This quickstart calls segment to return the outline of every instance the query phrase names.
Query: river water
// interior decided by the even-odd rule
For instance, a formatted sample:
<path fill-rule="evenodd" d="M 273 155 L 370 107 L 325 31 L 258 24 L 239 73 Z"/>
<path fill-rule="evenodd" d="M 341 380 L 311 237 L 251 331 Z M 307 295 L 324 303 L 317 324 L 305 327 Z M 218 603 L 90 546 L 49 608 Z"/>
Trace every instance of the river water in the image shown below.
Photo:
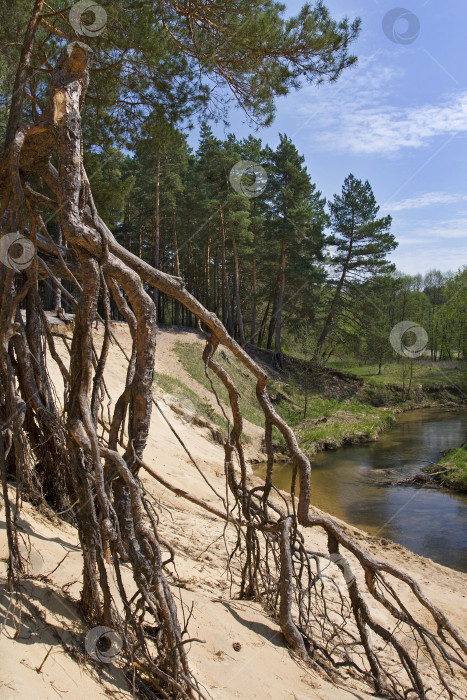
<path fill-rule="evenodd" d="M 416 553 L 455 569 L 467 572 L 467 494 L 428 489 L 396 486 L 381 486 L 377 483 L 413 475 L 429 463 L 438 461 L 444 451 L 459 446 L 467 439 L 467 410 L 427 409 L 413 411 L 400 415 L 393 427 L 381 435 L 377 442 L 322 452 L 314 456 L 311 463 L 311 500 L 315 506 L 370 533 L 399 543 Z M 277 487 L 286 491 L 290 489 L 291 464 L 276 464 L 274 482 Z M 257 465 L 254 472 L 264 478 L 266 465 Z"/>

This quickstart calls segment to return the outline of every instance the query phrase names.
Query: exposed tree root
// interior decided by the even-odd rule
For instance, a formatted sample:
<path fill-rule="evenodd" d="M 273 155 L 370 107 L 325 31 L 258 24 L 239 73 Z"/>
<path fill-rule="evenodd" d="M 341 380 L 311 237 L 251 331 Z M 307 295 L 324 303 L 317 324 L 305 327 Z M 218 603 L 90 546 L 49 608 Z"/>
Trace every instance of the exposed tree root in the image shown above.
<path fill-rule="evenodd" d="M 293 433 L 273 407 L 266 388 L 267 376 L 229 335 L 216 316 L 202 307 L 177 279 L 149 266 L 118 244 L 97 213 L 82 161 L 80 112 L 88 82 L 91 53 L 86 44 L 70 43 L 58 61 L 51 82 L 49 107 L 40 122 L 13 129 L 8 148 L 0 159 L 2 234 L 18 231 L 38 249 L 34 262 L 20 273 L 4 265 L 0 265 L 0 418 L 1 422 L 0 461 L 9 548 L 9 588 L 13 591 L 22 572 L 16 525 L 22 493 L 39 498 L 42 493 L 77 524 L 83 555 L 82 609 L 90 623 L 112 626 L 122 638 L 125 653 L 146 683 L 160 696 L 186 698 L 204 695 L 190 672 L 175 602 L 164 572 L 163 549 L 172 549 L 160 540 L 157 519 L 142 492 L 139 477 L 151 419 L 153 371 L 156 348 L 156 310 L 145 284 L 169 295 L 197 316 L 207 339 L 203 357 L 208 377 L 213 373 L 224 384 L 230 399 L 229 433 L 224 448 L 229 498 L 215 507 L 170 484 L 151 469 L 145 468 L 165 487 L 234 526 L 238 540 L 231 554 L 241 563 L 240 596 L 258 599 L 277 618 L 291 650 L 301 659 L 324 670 L 332 679 L 342 667 L 369 683 L 377 693 L 392 698 L 456 696 L 454 673 L 466 672 L 467 644 L 450 622 L 424 595 L 416 582 L 405 573 L 370 556 L 330 518 L 310 512 L 310 466 Z M 228 348 L 256 380 L 256 396 L 264 414 L 268 467 L 264 486 L 250 488 L 242 444 L 242 419 L 237 388 L 215 356 L 220 344 Z M 76 312 L 68 368 L 58 354 L 37 290 L 37 279 L 47 277 L 73 300 Z M 132 340 L 125 387 L 110 415 L 104 373 L 111 339 L 110 294 L 128 324 Z M 291 502 L 278 495 L 273 485 L 274 460 L 271 437 L 273 425 L 283 434 L 294 466 Z M 68 249 L 55 245 L 44 222 L 43 207 L 56 211 Z M 45 347 L 63 375 L 65 393 L 63 410 L 47 372 Z M 326 552 L 310 551 L 305 530 L 320 527 L 328 535 Z M 93 334 L 99 299 L 104 307 L 104 340 L 97 355 Z M 122 561 L 130 564 L 137 593 L 129 595 L 121 569 Z M 17 501 L 13 515 L 8 495 L 8 477 L 16 479 Z M 402 585 L 413 595 L 410 607 L 403 602 Z M 74 296 L 58 280 L 67 278 L 74 287 Z M 116 582 L 116 591 L 107 566 L 111 561 Z M 53 153 L 57 153 L 58 171 L 50 164 Z M 53 198 L 36 190 L 44 184 Z M 149 618 L 155 634 L 145 634 Z"/>

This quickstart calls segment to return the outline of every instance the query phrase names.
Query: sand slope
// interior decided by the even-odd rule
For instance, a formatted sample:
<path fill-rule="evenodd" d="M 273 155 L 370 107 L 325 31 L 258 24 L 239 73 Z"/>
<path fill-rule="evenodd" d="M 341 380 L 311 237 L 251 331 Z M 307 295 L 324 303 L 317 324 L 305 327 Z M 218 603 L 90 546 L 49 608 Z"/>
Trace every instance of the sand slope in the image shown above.
<path fill-rule="evenodd" d="M 281 698 L 312 699 L 369 698 L 372 692 L 348 678 L 348 687 L 336 686 L 293 660 L 285 647 L 277 624 L 263 613 L 259 605 L 232 599 L 226 569 L 226 542 L 232 541 L 233 533 L 214 517 L 168 491 L 144 472 L 142 481 L 159 509 L 161 534 L 175 547 L 178 584 L 173 586 L 181 613 L 194 604 L 193 613 L 188 626 L 189 636 L 201 639 L 205 643 L 192 643 L 189 656 L 194 673 L 215 698 Z M 0 620 L 4 621 L 0 640 L 0 697 L 8 699 L 45 698 L 131 698 L 133 693 L 116 665 L 93 663 L 84 653 L 84 638 L 88 631 L 79 616 L 76 602 L 80 591 L 81 563 L 76 531 L 56 518 L 51 520 L 25 503 L 22 513 L 22 525 L 29 536 L 32 549 L 32 573 L 36 576 L 23 582 L 24 600 L 21 620 L 15 631 L 11 616 L 12 602 L 3 588 L 0 603 Z M 452 619 L 460 630 L 467 630 L 467 575 L 452 571 L 420 557 L 391 542 L 374 538 L 354 528 L 342 525 L 375 555 L 405 569 L 419 581 L 427 595 Z M 208 486 L 158 412 L 154 411 L 151 432 L 145 456 L 148 465 L 174 484 L 219 507 L 220 499 Z M 213 441 L 208 428 L 195 427 L 176 414 L 161 400 L 160 405 L 218 494 L 224 496 L 223 449 Z M 203 396 L 205 390 L 185 373 L 171 349 L 176 339 L 187 340 L 202 349 L 203 341 L 191 332 L 160 331 L 158 337 L 157 369 L 177 377 Z M 126 363 L 116 345 L 111 348 L 106 374 L 107 387 L 115 401 L 123 385 Z M 4 582 L 6 547 L 4 522 L 0 526 L 0 573 Z M 324 550 L 324 538 L 318 530 L 306 534 L 310 545 Z M 116 332 L 121 343 L 129 350 L 130 345 L 128 332 L 122 326 Z M 51 361 L 50 370 L 59 385 L 60 379 Z M 254 439 L 249 449 L 252 455 L 259 443 Z M 462 692 L 467 698 L 467 681 L 464 686 Z M 233 648 L 234 643 L 241 645 L 238 651 Z"/>

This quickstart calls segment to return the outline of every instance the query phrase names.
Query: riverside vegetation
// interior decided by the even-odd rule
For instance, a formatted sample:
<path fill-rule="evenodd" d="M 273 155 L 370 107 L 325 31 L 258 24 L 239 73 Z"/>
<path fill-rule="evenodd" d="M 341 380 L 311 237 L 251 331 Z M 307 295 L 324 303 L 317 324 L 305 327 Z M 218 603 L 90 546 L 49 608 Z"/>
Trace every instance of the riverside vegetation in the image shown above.
<path fill-rule="evenodd" d="M 411 366 L 412 383 L 408 387 L 407 376 L 408 360 L 401 358 L 399 362 L 385 365 L 379 370 L 378 366 L 354 363 L 332 362 L 325 368 L 296 357 L 284 356 L 284 369 L 278 372 L 272 368 L 272 355 L 249 348 L 253 355 L 270 374 L 269 384 L 272 399 L 279 412 L 294 429 L 302 449 L 310 456 L 321 449 L 335 449 L 345 444 L 355 444 L 378 439 L 379 433 L 392 425 L 398 413 L 417 408 L 465 405 L 465 393 L 467 389 L 467 377 L 462 362 L 434 363 L 422 359 Z M 255 390 L 254 384 L 231 353 L 227 353 L 228 370 L 240 393 L 240 405 L 246 419 L 257 426 L 264 427 L 264 417 L 255 408 L 254 396 Z M 440 462 L 443 469 L 443 485 L 458 490 L 467 490 L 466 447 L 448 453 Z M 166 377 L 162 381 L 163 388 L 170 391 L 176 390 L 191 400 L 199 413 L 226 430 L 226 422 L 213 402 L 202 399 L 181 381 Z M 180 362 L 188 374 L 207 389 L 211 390 L 211 381 L 206 375 L 203 362 L 193 353 L 191 343 L 176 342 L 174 348 Z M 220 399 L 227 405 L 229 395 L 215 377 L 213 381 Z M 278 453 L 286 451 L 285 443 L 278 431 L 274 430 L 275 448 Z"/>

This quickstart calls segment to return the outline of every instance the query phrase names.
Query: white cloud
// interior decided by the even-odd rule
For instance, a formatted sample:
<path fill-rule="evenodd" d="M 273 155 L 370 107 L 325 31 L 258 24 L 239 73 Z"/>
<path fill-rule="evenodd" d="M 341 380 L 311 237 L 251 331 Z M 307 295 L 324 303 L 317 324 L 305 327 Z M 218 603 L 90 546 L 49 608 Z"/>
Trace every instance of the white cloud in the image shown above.
<path fill-rule="evenodd" d="M 391 107 L 365 108 L 357 108 L 350 111 L 343 109 L 340 118 L 340 126 L 335 133 L 324 134 L 324 144 L 329 147 L 352 152 L 358 154 L 392 154 L 404 148 L 419 148 L 425 146 L 436 136 L 451 136 L 467 132 L 467 91 L 439 106 L 427 105 L 403 109 Z"/>
<path fill-rule="evenodd" d="M 411 242 L 415 243 L 424 240 L 433 244 L 440 240 L 458 239 L 462 239 L 467 242 L 467 216 L 443 220 L 436 222 L 428 219 L 420 221 L 414 227 L 410 227 L 407 236 L 403 235 L 398 239 L 404 243 Z M 459 264 L 467 263 L 467 259 L 461 260 Z"/>
<path fill-rule="evenodd" d="M 429 192 L 417 197 L 405 199 L 398 202 L 391 203 L 385 206 L 384 209 L 393 212 L 423 208 L 427 206 L 448 204 L 452 204 L 467 200 L 467 195 L 452 194 L 440 192 Z"/>
<path fill-rule="evenodd" d="M 427 145 L 437 136 L 448 137 L 467 132 L 467 91 L 457 92 L 446 97 L 437 104 L 429 104 L 407 107 L 400 107 L 390 103 L 401 78 L 401 72 L 381 64 L 372 57 L 360 61 L 358 70 L 348 72 L 337 88 L 333 85 L 333 90 L 323 90 L 318 101 L 314 99 L 312 104 L 301 107 L 298 112 L 306 119 L 304 125 L 312 124 L 316 145 L 320 148 L 341 153 L 348 152 L 360 155 L 378 154 L 391 155 L 405 148 L 417 149 Z"/>

